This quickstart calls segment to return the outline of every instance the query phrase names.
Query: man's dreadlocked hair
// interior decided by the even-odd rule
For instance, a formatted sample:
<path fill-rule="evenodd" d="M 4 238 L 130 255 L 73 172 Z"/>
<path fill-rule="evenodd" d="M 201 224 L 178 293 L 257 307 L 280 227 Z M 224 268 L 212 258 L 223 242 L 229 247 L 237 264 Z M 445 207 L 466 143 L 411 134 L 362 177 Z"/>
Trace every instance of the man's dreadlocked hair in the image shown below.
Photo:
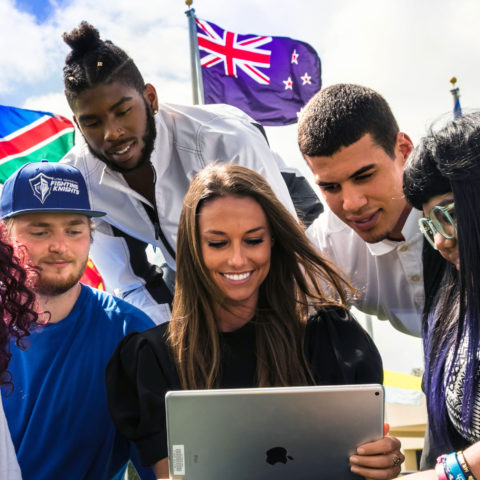
<path fill-rule="evenodd" d="M 63 33 L 63 39 L 73 50 L 67 55 L 64 68 L 64 81 L 66 98 L 72 109 L 73 103 L 80 93 L 99 84 L 107 84 L 115 81 L 134 88 L 142 95 L 146 84 L 139 70 L 127 53 L 108 40 L 101 40 L 98 30 L 84 20 L 77 28 L 68 33 Z"/>

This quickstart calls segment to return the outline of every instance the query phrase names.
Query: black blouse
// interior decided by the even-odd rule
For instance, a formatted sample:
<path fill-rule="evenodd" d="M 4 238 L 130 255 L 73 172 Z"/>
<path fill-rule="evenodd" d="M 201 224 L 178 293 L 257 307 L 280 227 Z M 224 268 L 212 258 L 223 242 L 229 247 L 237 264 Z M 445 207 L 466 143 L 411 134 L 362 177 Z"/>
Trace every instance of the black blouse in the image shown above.
<path fill-rule="evenodd" d="M 165 341 L 168 324 L 162 324 L 154 328 L 140 333 L 135 332 L 128 335 L 121 341 L 109 362 L 106 372 L 107 395 L 110 412 L 119 431 L 136 445 L 143 465 L 151 465 L 168 456 L 164 396 L 168 390 L 181 390 L 179 377 Z M 304 349 L 313 375 L 317 384 L 326 385 L 377 383 L 383 383 L 382 362 L 378 350 L 369 336 L 346 310 L 335 307 L 331 307 L 318 312 L 307 323 Z M 221 333 L 222 347 L 220 388 L 247 388 L 256 386 L 255 327 L 252 321 L 236 331 Z"/>

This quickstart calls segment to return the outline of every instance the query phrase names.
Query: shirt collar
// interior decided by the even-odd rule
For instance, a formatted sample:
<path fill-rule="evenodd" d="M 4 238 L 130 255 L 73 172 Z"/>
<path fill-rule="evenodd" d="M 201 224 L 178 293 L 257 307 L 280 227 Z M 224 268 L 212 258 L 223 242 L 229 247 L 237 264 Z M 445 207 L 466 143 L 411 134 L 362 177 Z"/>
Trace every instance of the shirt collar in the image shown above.
<path fill-rule="evenodd" d="M 409 245 L 417 241 L 422 235 L 418 226 L 418 220 L 422 215 L 423 213 L 413 208 L 410 212 L 402 229 L 402 234 L 405 240 L 401 241 L 397 241 L 386 239 L 376 243 L 367 243 L 367 246 L 371 254 L 375 256 L 383 255 L 391 252 L 396 249 L 403 247 L 401 246 Z"/>

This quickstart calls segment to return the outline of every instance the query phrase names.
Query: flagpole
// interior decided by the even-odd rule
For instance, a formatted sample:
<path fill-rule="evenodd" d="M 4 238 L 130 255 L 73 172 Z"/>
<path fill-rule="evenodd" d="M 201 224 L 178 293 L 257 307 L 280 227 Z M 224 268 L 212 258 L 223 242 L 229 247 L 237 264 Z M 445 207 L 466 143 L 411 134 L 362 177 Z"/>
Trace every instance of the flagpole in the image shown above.
<path fill-rule="evenodd" d="M 191 6 L 194 0 L 185 0 L 185 4 L 188 6 L 188 10 L 184 13 L 187 15 L 189 24 L 189 32 L 191 64 L 192 84 L 193 102 L 195 105 L 200 104 L 204 104 L 204 97 L 203 80 L 202 76 L 199 51 L 198 47 L 197 32 L 195 20 L 195 10 Z"/>
<path fill-rule="evenodd" d="M 456 77 L 453 77 L 449 80 L 453 87 L 450 91 L 452 94 L 454 102 L 454 108 L 453 112 L 454 114 L 454 118 L 456 119 L 462 116 L 462 110 L 461 112 L 459 89 L 456 85 L 457 80 Z"/>

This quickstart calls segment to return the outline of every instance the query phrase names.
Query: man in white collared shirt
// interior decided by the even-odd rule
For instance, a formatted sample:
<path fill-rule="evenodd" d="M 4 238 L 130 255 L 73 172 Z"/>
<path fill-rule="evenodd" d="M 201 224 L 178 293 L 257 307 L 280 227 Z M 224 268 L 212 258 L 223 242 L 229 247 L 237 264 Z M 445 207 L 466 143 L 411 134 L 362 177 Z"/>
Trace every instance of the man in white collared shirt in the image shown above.
<path fill-rule="evenodd" d="M 376 91 L 356 85 L 340 84 L 323 89 L 307 103 L 299 122 L 299 145 L 328 206 L 325 211 L 308 229 L 307 234 L 313 242 L 339 266 L 359 291 L 359 297 L 351 302 L 363 312 L 376 315 L 381 319 L 388 319 L 394 327 L 402 332 L 421 337 L 421 316 L 424 300 L 423 274 L 421 256 L 423 241 L 417 225 L 420 213 L 412 209 L 403 196 L 402 184 L 404 163 L 414 146 L 408 136 L 400 131 L 387 102 Z"/>

